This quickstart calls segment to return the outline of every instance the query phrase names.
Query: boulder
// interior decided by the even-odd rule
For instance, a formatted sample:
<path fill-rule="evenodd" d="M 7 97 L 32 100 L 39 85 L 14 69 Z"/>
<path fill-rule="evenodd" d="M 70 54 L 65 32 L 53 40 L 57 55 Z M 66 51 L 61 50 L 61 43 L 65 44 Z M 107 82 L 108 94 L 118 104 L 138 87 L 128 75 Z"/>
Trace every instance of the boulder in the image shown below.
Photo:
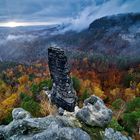
<path fill-rule="evenodd" d="M 65 116 L 49 116 L 41 118 L 31 118 L 30 113 L 21 108 L 16 108 L 18 109 L 14 109 L 12 113 L 13 119 L 13 121 L 9 124 L 5 126 L 0 126 L 0 139 L 3 140 L 46 140 L 46 139 L 51 140 L 63 140 L 61 139 L 70 140 L 90 140 L 90 137 L 86 132 L 79 128 L 76 128 L 75 122 L 74 122 L 67 117 Z"/>
<path fill-rule="evenodd" d="M 17 108 L 12 111 L 12 116 L 14 120 L 22 119 L 27 118 L 31 118 L 31 117 L 30 113 L 21 108 Z"/>
<path fill-rule="evenodd" d="M 95 96 L 91 96 L 91 97 L 85 100 L 84 102 L 84 106 L 80 110 L 76 111 L 76 117 L 81 121 L 88 125 L 92 126 L 96 126 L 103 127 L 108 124 L 111 120 L 112 116 L 112 111 L 106 107 L 104 103 L 99 97 Z"/>
<path fill-rule="evenodd" d="M 115 129 L 110 128 L 106 128 L 105 131 L 104 136 L 105 136 L 104 140 L 132 140 L 132 138 L 131 137 L 127 137 L 123 135 L 119 132 L 114 130 Z"/>

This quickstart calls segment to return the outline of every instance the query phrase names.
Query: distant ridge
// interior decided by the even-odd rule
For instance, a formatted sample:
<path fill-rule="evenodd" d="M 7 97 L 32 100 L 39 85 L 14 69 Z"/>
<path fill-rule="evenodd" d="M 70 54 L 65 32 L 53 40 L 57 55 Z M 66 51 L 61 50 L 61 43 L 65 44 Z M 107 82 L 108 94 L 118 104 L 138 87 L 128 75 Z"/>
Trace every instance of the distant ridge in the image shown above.
<path fill-rule="evenodd" d="M 6 30 L 0 29 L 2 31 L 0 34 L 0 56 L 5 60 L 9 60 L 21 62 L 30 62 L 35 61 L 39 59 L 46 59 L 47 49 L 51 43 L 55 43 L 64 48 L 65 48 L 71 52 L 70 55 L 72 56 L 76 54 L 83 53 L 93 54 L 94 53 L 101 54 L 107 56 L 132 58 L 134 59 L 136 58 L 139 62 L 140 46 L 139 48 L 140 40 L 140 13 L 125 13 L 127 14 L 122 14 L 103 17 L 92 22 L 87 29 L 80 32 L 72 31 L 68 31 L 64 33 L 60 32 L 67 28 L 67 25 L 58 25 L 51 27 L 35 31 L 34 29 L 30 29 L 30 31 L 27 29 L 25 27 L 23 33 L 19 30 L 12 31 L 7 29 Z"/>

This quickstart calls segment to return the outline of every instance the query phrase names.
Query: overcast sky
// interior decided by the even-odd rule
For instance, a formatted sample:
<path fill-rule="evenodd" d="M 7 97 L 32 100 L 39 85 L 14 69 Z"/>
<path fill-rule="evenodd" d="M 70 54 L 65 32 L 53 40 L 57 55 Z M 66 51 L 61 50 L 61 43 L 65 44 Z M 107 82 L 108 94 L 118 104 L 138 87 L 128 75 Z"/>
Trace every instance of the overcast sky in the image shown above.
<path fill-rule="evenodd" d="M 133 12 L 140 12 L 140 0 L 0 0 L 0 20 L 1 22 L 6 21 L 14 21 L 12 20 L 21 21 L 34 21 L 38 22 L 43 21 L 47 22 L 50 21 L 62 21 L 67 19 L 76 18 L 84 13 L 83 12 L 83 11 L 87 12 L 93 11 L 92 13 L 93 15 L 91 16 L 98 18 L 99 13 L 102 13 L 99 16 L 118 13 Z M 90 7 L 90 11 L 89 10 Z"/>
<path fill-rule="evenodd" d="M 42 21 L 46 20 L 67 18 L 75 16 L 86 7 L 94 3 L 94 0 L 0 0 L 0 19 L 1 21 L 6 20 L 11 20 L 15 19 L 20 20 L 37 20 Z M 103 0 L 97 0 L 97 4 L 98 4 L 102 1 L 105 1 Z"/>

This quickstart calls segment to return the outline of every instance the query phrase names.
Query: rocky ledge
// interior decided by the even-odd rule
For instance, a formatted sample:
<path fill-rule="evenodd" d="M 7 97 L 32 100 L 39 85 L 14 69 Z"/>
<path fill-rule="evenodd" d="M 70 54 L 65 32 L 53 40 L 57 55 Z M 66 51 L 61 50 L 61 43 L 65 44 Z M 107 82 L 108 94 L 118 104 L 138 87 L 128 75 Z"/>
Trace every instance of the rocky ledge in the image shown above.
<path fill-rule="evenodd" d="M 0 126 L 0 139 L 3 140 L 64 140 L 62 139 L 69 140 L 90 140 L 90 136 L 80 128 L 76 128 L 74 122 L 70 121 L 67 117 L 63 116 L 49 116 L 42 118 L 31 118 L 30 114 L 28 112 L 21 108 L 17 108 L 12 111 L 13 120 L 9 125 L 5 126 Z"/>
<path fill-rule="evenodd" d="M 12 112 L 13 121 L 9 124 L 5 126 L 0 126 L 0 140 L 96 140 L 100 139 L 107 140 L 131 140 L 131 138 L 127 138 L 127 137 L 122 135 L 120 132 L 116 132 L 112 129 L 111 128 L 105 129 L 104 127 L 106 124 L 110 122 L 112 115 L 112 111 L 110 110 L 106 107 L 101 99 L 95 96 L 91 96 L 91 97 L 86 100 L 85 100 L 83 108 L 79 109 L 80 108 L 76 107 L 75 112 L 69 112 L 65 111 L 63 116 L 55 115 L 57 116 L 52 116 L 50 115 L 46 117 L 40 118 L 32 118 L 29 112 L 28 112 L 21 108 L 15 108 Z M 99 138 L 98 134 L 100 134 L 101 138 Z M 96 130 L 97 128 L 97 131 L 93 131 Z"/>

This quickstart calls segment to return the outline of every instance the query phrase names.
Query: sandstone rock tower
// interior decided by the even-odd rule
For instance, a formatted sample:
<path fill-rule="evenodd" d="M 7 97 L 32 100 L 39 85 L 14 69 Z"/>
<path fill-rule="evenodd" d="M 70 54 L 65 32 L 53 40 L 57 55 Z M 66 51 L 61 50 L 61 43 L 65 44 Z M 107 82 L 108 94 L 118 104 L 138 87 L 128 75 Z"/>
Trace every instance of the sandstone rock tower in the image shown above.
<path fill-rule="evenodd" d="M 70 74 L 69 66 L 68 65 L 67 58 L 65 54 L 64 50 L 63 50 L 59 48 L 54 47 L 50 47 L 49 49 L 48 47 L 48 61 L 51 77 L 53 81 L 53 86 L 51 92 L 51 99 L 52 103 L 56 104 L 57 108 L 58 107 L 64 108 L 63 109 L 71 112 L 75 110 L 74 109 L 76 101 L 76 93 L 74 89 L 73 88 L 71 79 Z"/>

